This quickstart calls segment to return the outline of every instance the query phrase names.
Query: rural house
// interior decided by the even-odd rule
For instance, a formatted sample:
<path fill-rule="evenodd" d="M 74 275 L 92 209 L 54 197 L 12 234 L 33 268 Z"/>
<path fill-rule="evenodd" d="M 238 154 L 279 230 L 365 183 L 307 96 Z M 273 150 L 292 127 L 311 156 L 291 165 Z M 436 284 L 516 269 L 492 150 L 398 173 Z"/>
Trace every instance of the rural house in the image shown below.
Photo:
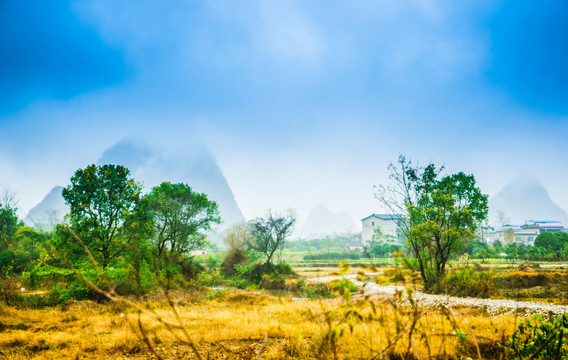
<path fill-rule="evenodd" d="M 400 215 L 378 214 L 373 214 L 361 220 L 362 222 L 362 243 L 367 244 L 373 240 L 381 241 L 377 236 L 379 232 L 383 241 L 395 244 L 401 244 L 405 241 L 400 227 L 401 222 L 404 221 L 404 217 Z"/>
<path fill-rule="evenodd" d="M 513 225 L 509 224 L 505 225 L 500 229 L 489 234 L 489 242 L 492 243 L 499 240 L 503 245 L 507 245 L 514 243 L 518 245 L 533 246 L 536 238 L 541 233 L 545 232 L 568 231 L 568 229 L 563 226 L 560 221 L 546 220 L 529 220 L 523 225 Z"/>
<path fill-rule="evenodd" d="M 360 233 L 353 236 L 352 237 L 348 243 L 349 251 L 352 252 L 356 253 L 360 253 L 364 252 L 364 246 L 361 240 L 361 235 Z"/>

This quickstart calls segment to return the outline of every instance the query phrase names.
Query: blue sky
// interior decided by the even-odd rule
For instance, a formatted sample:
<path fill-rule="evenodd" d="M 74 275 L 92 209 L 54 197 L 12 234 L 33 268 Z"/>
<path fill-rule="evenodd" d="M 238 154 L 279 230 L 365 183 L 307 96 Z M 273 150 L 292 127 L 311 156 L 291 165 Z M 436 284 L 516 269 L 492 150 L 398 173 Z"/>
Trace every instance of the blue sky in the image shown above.
<path fill-rule="evenodd" d="M 486 193 L 493 194 L 517 175 L 531 175 L 542 181 L 558 204 L 568 211 L 568 196 L 564 189 L 568 148 L 568 2 L 561 0 L 537 2 L 527 0 L 441 1 L 221 1 L 76 1 L 4 0 L 0 2 L 0 129 L 3 140 L 0 144 L 1 185 L 17 190 L 22 211 L 30 210 L 54 185 L 65 184 L 75 169 L 95 161 L 106 148 L 125 137 L 141 138 L 174 150 L 196 142 L 205 144 L 218 160 L 246 217 L 262 214 L 267 209 L 296 208 L 301 216 L 320 201 L 335 211 L 347 211 L 357 220 L 378 209 L 371 186 L 386 181 L 386 167 L 400 152 L 423 162 L 445 163 L 450 171 L 473 172 Z"/>

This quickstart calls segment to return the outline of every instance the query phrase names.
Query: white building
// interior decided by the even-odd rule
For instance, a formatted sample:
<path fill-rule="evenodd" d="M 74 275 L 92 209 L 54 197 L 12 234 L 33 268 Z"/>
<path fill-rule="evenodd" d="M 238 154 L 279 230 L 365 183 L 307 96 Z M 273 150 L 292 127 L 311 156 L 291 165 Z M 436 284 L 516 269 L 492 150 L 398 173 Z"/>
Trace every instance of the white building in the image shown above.
<path fill-rule="evenodd" d="M 379 240 L 378 233 L 380 233 L 383 241 L 394 244 L 404 244 L 404 238 L 400 226 L 401 221 L 403 221 L 403 216 L 399 215 L 377 214 L 372 214 L 362 220 L 362 243 L 367 244 L 373 240 Z"/>
<path fill-rule="evenodd" d="M 197 256 L 206 255 L 208 251 L 207 249 L 192 249 L 194 250 L 190 250 L 190 256 Z"/>
<path fill-rule="evenodd" d="M 529 220 L 523 225 L 514 225 L 508 224 L 503 226 L 502 229 L 495 231 L 489 234 L 490 243 L 492 244 L 496 241 L 500 241 L 503 245 L 507 245 L 514 243 L 518 245 L 533 246 L 536 238 L 541 233 L 545 232 L 568 231 L 559 221 L 541 220 Z"/>

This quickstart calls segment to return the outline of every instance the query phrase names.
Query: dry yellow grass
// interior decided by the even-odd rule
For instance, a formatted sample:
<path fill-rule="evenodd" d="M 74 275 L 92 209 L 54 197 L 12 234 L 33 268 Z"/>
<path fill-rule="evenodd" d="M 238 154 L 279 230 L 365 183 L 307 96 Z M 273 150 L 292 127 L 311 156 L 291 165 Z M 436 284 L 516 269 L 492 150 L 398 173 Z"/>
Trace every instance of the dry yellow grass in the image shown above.
<path fill-rule="evenodd" d="M 498 349 L 494 342 L 500 340 L 503 334 L 511 334 L 515 327 L 516 317 L 508 315 L 486 317 L 482 312 L 463 309 L 451 315 L 432 309 L 395 308 L 384 298 L 373 301 L 376 311 L 373 316 L 371 305 L 360 310 L 364 319 L 355 321 L 352 333 L 346 323 L 341 326 L 341 319 L 344 311 L 339 300 L 297 302 L 241 292 L 236 292 L 217 300 L 200 300 L 183 298 L 178 307 L 183 321 L 204 358 L 221 359 L 254 359 L 260 349 L 262 359 L 300 359 L 333 358 L 333 350 L 325 336 L 331 329 L 345 329 L 344 335 L 339 338 L 335 348 L 342 359 L 367 359 L 377 355 L 397 337 L 397 328 L 406 329 L 413 319 L 412 311 L 417 309 L 421 313 L 410 337 L 407 333 L 397 342 L 395 352 L 404 353 L 410 348 L 413 356 L 420 358 L 452 358 L 460 354 L 476 355 L 475 341 L 479 344 L 483 357 L 488 357 Z M 93 359 L 153 358 L 150 351 L 136 333 L 137 313 L 121 305 L 113 303 L 103 305 L 89 302 L 73 303 L 65 309 L 23 310 L 0 306 L 0 357 L 7 359 Z M 193 351 L 162 324 L 146 315 L 142 315 L 141 320 L 149 337 L 164 359 L 195 358 Z M 155 311 L 166 320 L 175 320 L 172 312 L 163 299 L 158 297 L 145 302 L 144 306 Z M 460 340 L 458 330 L 463 331 L 466 341 Z M 331 328 L 326 321 L 327 312 Z"/>
<path fill-rule="evenodd" d="M 316 266 L 312 267 L 294 267 L 294 271 L 301 277 L 310 278 L 327 276 L 331 273 L 339 271 L 337 267 L 326 266 L 328 267 L 319 267 Z M 361 271 L 361 269 L 357 267 L 353 267 L 347 271 L 346 274 L 357 274 L 358 271 Z"/>

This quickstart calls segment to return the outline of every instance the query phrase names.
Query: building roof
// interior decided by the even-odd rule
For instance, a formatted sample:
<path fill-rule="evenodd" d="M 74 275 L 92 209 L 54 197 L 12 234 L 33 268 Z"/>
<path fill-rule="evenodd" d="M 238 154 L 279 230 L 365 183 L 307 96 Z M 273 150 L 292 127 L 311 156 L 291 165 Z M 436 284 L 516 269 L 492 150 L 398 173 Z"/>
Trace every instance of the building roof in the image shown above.
<path fill-rule="evenodd" d="M 372 217 L 375 217 L 382 220 L 401 220 L 405 217 L 404 216 L 396 214 L 392 215 L 393 214 L 376 214 L 374 213 L 360 220 L 363 221 Z"/>

